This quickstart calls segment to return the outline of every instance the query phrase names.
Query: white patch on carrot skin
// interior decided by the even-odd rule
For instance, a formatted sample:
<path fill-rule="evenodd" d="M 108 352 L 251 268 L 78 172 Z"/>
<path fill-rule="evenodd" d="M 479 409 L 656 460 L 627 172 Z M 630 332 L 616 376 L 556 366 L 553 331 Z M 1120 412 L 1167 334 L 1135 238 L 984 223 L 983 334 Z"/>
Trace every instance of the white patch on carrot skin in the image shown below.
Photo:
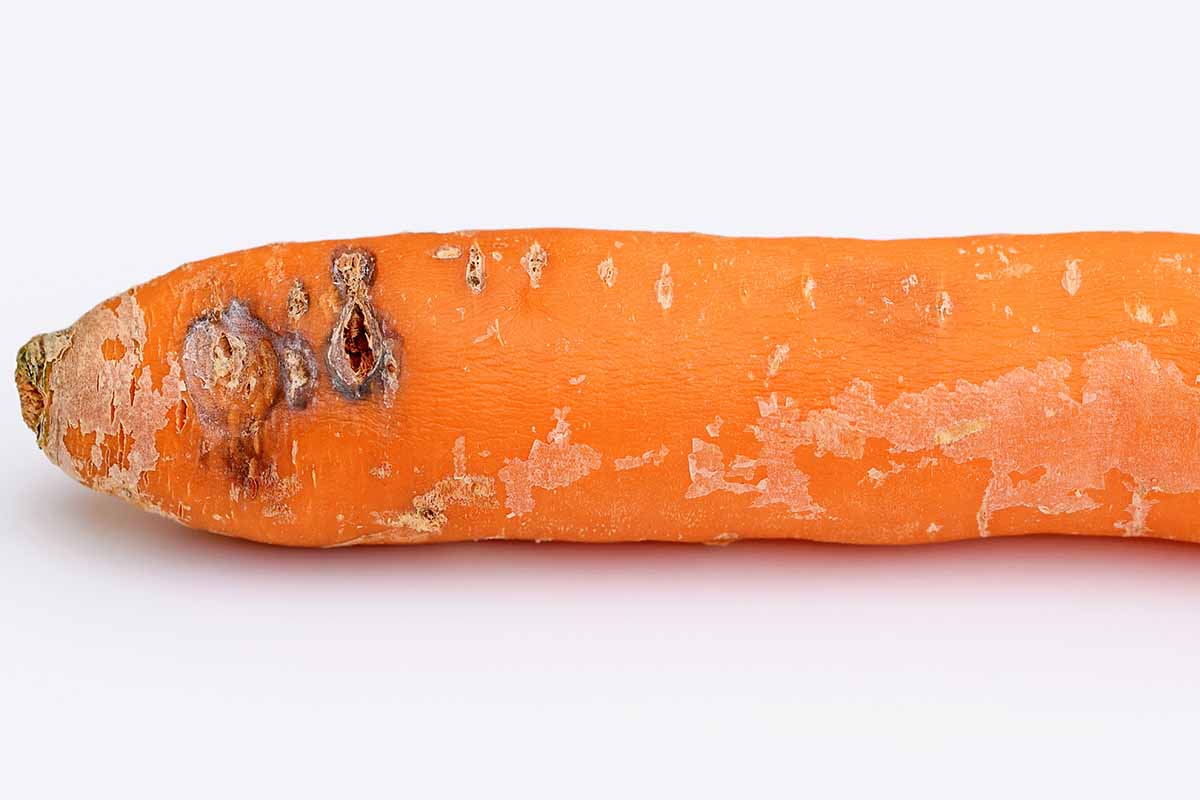
<path fill-rule="evenodd" d="M 718 446 L 694 437 L 688 460 L 691 484 L 685 494 L 688 499 L 701 498 L 719 490 L 738 494 L 753 493 L 757 495 L 751 505 L 757 507 L 779 504 L 786 506 L 791 514 L 799 518 L 815 518 L 825 510 L 813 501 L 808 488 L 809 476 L 795 466 L 793 458 L 798 441 L 791 425 L 798 411 L 790 400 L 784 408 L 779 406 L 774 394 L 770 400 L 759 400 L 760 421 L 749 428 L 761 446 L 755 459 L 738 454 L 727 470 L 723 453 Z M 764 476 L 755 483 L 749 483 L 760 473 Z"/>
<path fill-rule="evenodd" d="M 411 508 L 403 511 L 371 512 L 373 524 L 382 529 L 331 545 L 329 547 L 388 544 L 412 544 L 428 541 L 441 532 L 449 520 L 447 512 L 450 507 L 464 507 L 495 508 L 495 480 L 489 476 L 468 474 L 465 437 L 461 436 L 455 440 L 452 450 L 453 474 L 440 480 L 429 490 L 413 498 Z"/>
<path fill-rule="evenodd" d="M 614 459 L 614 468 L 619 471 L 633 469 L 647 465 L 660 465 L 669 453 L 669 449 L 664 444 L 656 451 L 652 450 L 644 452 L 641 456 L 632 456 L 622 457 Z"/>
<path fill-rule="evenodd" d="M 1032 368 L 1019 367 L 980 385 L 961 380 L 951 388 L 941 384 L 917 393 L 904 393 L 886 405 L 877 404 L 870 383 L 855 381 L 826 407 L 802 415 L 790 400 L 781 408 L 776 397 L 758 403 L 766 418 L 777 418 L 778 439 L 844 458 L 863 458 L 867 440 L 885 440 L 893 453 L 938 450 L 953 462 L 988 461 L 992 471 L 977 514 L 980 535 L 985 537 L 994 511 L 1024 506 L 1051 515 L 1091 510 L 1098 504 L 1087 492 L 1105 488 L 1105 476 L 1116 469 L 1138 486 L 1152 486 L 1157 493 L 1200 492 L 1200 390 L 1186 382 L 1174 363 L 1156 361 L 1143 343 L 1119 342 L 1086 352 L 1080 370 L 1085 380 L 1077 399 L 1067 380 L 1073 370 L 1066 360 L 1045 359 Z M 1147 447 L 1143 440 L 1147 430 L 1157 431 L 1155 447 Z M 1105 430 L 1103 444 L 1096 441 L 1095 430 Z M 1013 477 L 1041 470 L 1035 479 Z"/>
<path fill-rule="evenodd" d="M 718 438 L 724 421 L 720 415 L 717 415 L 712 423 L 706 424 L 706 431 L 711 438 Z M 1200 382 L 1200 376 L 1196 379 Z"/>
<path fill-rule="evenodd" d="M 785 343 L 776 346 L 774 350 L 767 360 L 767 377 L 772 378 L 777 375 L 790 354 L 790 346 Z"/>
<path fill-rule="evenodd" d="M 142 476 L 157 469 L 159 457 L 155 434 L 169 425 L 185 389 L 181 368 L 173 353 L 167 357 L 168 370 L 155 390 L 151 367 L 141 360 L 147 337 L 147 324 L 133 291 L 90 310 L 66 332 L 41 336 L 50 368 L 48 382 L 49 402 L 45 410 L 45 436 L 43 448 L 48 458 L 73 478 L 96 489 L 132 501 L 143 508 L 177 518 L 151 503 L 138 489 Z M 86 457 L 76 458 L 66 444 L 69 430 L 83 437 L 94 436 L 95 443 Z M 121 345 L 119 358 L 105 358 L 105 341 L 115 341 Z M 116 454 L 104 454 L 102 445 L 110 451 Z"/>
<path fill-rule="evenodd" d="M 815 302 L 814 293 L 816 286 L 815 280 L 810 276 L 805 279 L 802 291 L 802 296 L 809 304 L 811 309 L 815 310 Z"/>
<path fill-rule="evenodd" d="M 1154 316 L 1152 312 L 1147 305 L 1138 300 L 1132 304 L 1125 302 L 1125 310 L 1130 319 L 1141 324 L 1149 325 L 1153 325 L 1155 321 Z"/>
<path fill-rule="evenodd" d="M 1172 327 L 1178 323 L 1178 318 L 1174 309 L 1169 309 L 1160 315 L 1159 327 Z"/>
<path fill-rule="evenodd" d="M 670 264 L 664 263 L 661 269 L 661 274 L 659 278 L 655 283 L 655 290 L 657 301 L 664 311 L 671 308 L 673 301 L 673 280 L 670 274 Z"/>
<path fill-rule="evenodd" d="M 949 293 L 945 291 L 940 291 L 936 308 L 938 316 L 939 325 L 944 324 L 946 320 L 950 317 L 953 311 L 953 305 Z"/>
<path fill-rule="evenodd" d="M 442 244 L 433 253 L 434 258 L 440 260 L 453 260 L 461 257 L 462 251 L 460 247 L 452 244 Z"/>
<path fill-rule="evenodd" d="M 588 445 L 572 443 L 570 425 L 565 421 L 570 407 L 555 410 L 556 424 L 544 440 L 534 440 L 527 458 L 505 459 L 505 465 L 498 471 L 498 476 L 505 486 L 506 494 L 505 502 L 511 517 L 521 516 L 532 511 L 534 507 L 533 488 L 552 490 L 573 484 L 601 466 L 602 461 L 600 453 Z"/>
<path fill-rule="evenodd" d="M 586 374 L 580 374 L 580 375 L 572 377 L 567 380 L 570 385 L 579 385 L 583 383 L 586 379 Z"/>
<path fill-rule="evenodd" d="M 1152 508 L 1157 502 L 1146 497 L 1149 490 L 1141 486 L 1137 486 L 1132 489 L 1131 501 L 1126 510 L 1130 517 L 1128 521 L 1114 523 L 1115 528 L 1122 531 L 1122 535 L 1126 537 L 1138 537 L 1147 535 L 1150 531 L 1147 525 L 1148 516 Z"/>
<path fill-rule="evenodd" d="M 548 254 L 536 240 L 521 259 L 521 263 L 528 275 L 531 288 L 539 288 L 548 259 Z"/>
<path fill-rule="evenodd" d="M 1063 287 L 1070 296 L 1075 296 L 1081 287 L 1082 279 L 1082 274 L 1080 268 L 1081 259 L 1067 259 L 1065 263 L 1065 271 L 1061 282 Z"/>
<path fill-rule="evenodd" d="M 600 279 L 606 286 L 611 288 L 614 285 L 618 271 L 610 255 L 598 264 L 597 273 Z"/>
<path fill-rule="evenodd" d="M 391 476 L 392 472 L 392 468 L 390 463 L 386 461 L 370 470 L 370 474 L 377 479 L 385 479 Z"/>
<path fill-rule="evenodd" d="M 900 285 L 903 294 L 907 296 L 910 293 L 911 289 L 920 284 L 916 274 L 910 274 L 909 276 L 901 280 Z"/>

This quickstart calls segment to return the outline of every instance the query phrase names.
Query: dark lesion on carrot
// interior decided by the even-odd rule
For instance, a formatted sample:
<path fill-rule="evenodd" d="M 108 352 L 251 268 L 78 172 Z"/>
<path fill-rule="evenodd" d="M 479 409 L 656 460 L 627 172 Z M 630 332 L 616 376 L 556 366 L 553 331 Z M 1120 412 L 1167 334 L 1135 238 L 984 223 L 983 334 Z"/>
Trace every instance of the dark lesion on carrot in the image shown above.
<path fill-rule="evenodd" d="M 388 359 L 389 354 L 384 339 L 383 330 L 370 301 L 369 288 L 375 277 L 376 262 L 374 254 L 362 248 L 345 248 L 336 249 L 331 256 L 331 277 L 344 302 L 332 332 L 326 356 L 332 382 L 336 390 L 348 399 L 361 399 L 367 396 L 371 383 L 380 375 L 380 368 Z"/>
<path fill-rule="evenodd" d="M 317 382 L 317 362 L 310 346 L 297 332 L 278 337 L 243 302 L 235 300 L 228 307 L 207 312 L 191 323 L 184 340 L 183 363 L 189 399 L 204 434 L 204 452 L 221 452 L 227 471 L 244 498 L 250 499 L 257 495 L 267 470 L 264 464 L 263 424 L 282 396 L 293 410 L 307 406 Z M 187 405 L 180 408 L 177 424 L 180 429 L 187 423 Z"/>

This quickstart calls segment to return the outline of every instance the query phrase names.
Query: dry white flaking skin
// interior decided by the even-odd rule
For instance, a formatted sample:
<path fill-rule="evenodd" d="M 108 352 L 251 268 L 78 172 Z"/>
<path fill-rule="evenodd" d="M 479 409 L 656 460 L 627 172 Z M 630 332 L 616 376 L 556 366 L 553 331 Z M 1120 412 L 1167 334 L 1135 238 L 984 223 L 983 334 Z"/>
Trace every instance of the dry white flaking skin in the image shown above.
<path fill-rule="evenodd" d="M 49 377 L 51 397 L 45 446 L 46 455 L 70 476 L 81 481 L 85 463 L 75 461 L 64 442 L 68 430 L 76 427 L 82 436 L 96 435 L 96 442 L 90 455 L 92 469 L 104 466 L 101 445 L 106 436 L 126 440 L 124 466 L 112 464 L 92 482 L 95 489 L 133 500 L 144 508 L 149 504 L 137 490 L 142 476 L 156 468 L 159 456 L 154 435 L 169 424 L 169 415 L 179 402 L 184 388 L 179 362 L 173 356 L 168 358 L 169 373 L 162 378 L 160 390 L 153 390 L 151 371 L 147 366 L 134 375 L 142 365 L 142 350 L 146 341 L 146 321 L 133 292 L 121 296 L 115 311 L 101 305 L 86 313 L 69 331 L 70 343 L 59 353 Z M 102 348 L 107 340 L 119 342 L 123 351 L 118 359 L 106 360 Z"/>
<path fill-rule="evenodd" d="M 533 488 L 552 490 L 573 484 L 601 466 L 602 460 L 599 451 L 587 445 L 572 443 L 570 427 L 566 420 L 570 407 L 555 410 L 556 424 L 544 440 L 534 440 L 527 459 L 518 458 L 506 459 L 505 464 L 498 472 L 498 476 L 505 486 L 506 494 L 505 502 L 511 518 L 531 512 L 534 507 Z"/>
<path fill-rule="evenodd" d="M 443 244 L 436 249 L 433 254 L 434 258 L 440 260 L 454 260 L 460 258 L 462 254 L 461 248 L 452 244 Z"/>
<path fill-rule="evenodd" d="M 633 456 L 621 457 L 614 459 L 614 468 L 619 471 L 629 470 L 648 465 L 660 465 L 669 453 L 669 450 L 666 445 L 662 445 L 657 451 L 651 450 L 645 452 L 639 456 Z"/>
<path fill-rule="evenodd" d="M 1069 361 L 1047 358 L 1032 368 L 1019 367 L 981 384 L 964 381 L 900 395 L 886 406 L 877 403 L 870 383 L 856 379 L 825 408 L 804 412 L 791 398 L 758 399 L 760 420 L 751 429 L 761 448 L 754 458 L 738 455 L 728 464 L 719 446 L 694 438 L 688 464 L 692 482 L 685 497 L 698 499 L 716 491 L 758 495 L 753 506 L 782 503 L 798 516 L 815 516 L 822 510 L 808 494 L 808 476 L 795 467 L 793 458 L 801 447 L 840 458 L 862 459 L 869 440 L 886 441 L 891 453 L 933 451 L 957 463 L 980 461 L 990 464 L 991 475 L 976 516 L 980 536 L 986 536 L 993 512 L 1016 507 L 1034 508 L 1047 516 L 1089 510 L 1099 505 L 1087 492 L 1105 488 L 1105 476 L 1114 470 L 1129 477 L 1133 485 L 1164 493 L 1200 492 L 1200 389 L 1187 385 L 1175 364 L 1155 360 L 1142 343 L 1119 342 L 1084 353 L 1080 370 L 1085 381 L 1080 392 L 1066 383 L 1073 370 Z M 1152 503 L 1138 487 L 1128 509 L 1131 519 L 1118 527 L 1136 536 L 1146 532 Z M 932 457 L 915 468 L 937 462 Z M 872 481 L 885 475 L 868 473 Z"/>
<path fill-rule="evenodd" d="M 465 437 L 460 436 L 455 441 L 453 448 L 453 474 L 442 479 L 427 491 L 413 498 L 411 508 L 403 511 L 372 512 L 372 521 L 387 530 L 360 536 L 334 546 L 345 546 L 367 544 L 407 544 L 424 542 L 441 531 L 448 521 L 447 510 L 452 507 L 495 507 L 495 480 L 489 476 L 468 474 Z"/>

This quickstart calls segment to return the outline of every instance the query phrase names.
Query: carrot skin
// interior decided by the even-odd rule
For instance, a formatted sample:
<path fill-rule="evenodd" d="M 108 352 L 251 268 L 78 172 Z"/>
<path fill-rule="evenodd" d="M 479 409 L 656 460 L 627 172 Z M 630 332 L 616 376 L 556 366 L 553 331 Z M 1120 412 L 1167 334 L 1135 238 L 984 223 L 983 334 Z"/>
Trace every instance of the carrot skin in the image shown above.
<path fill-rule="evenodd" d="M 1094 233 L 891 241 L 727 238 L 690 234 L 538 229 L 421 234 L 269 246 L 190 263 L 101 304 L 65 331 L 34 337 L 17 358 L 23 414 L 47 455 L 74 479 L 194 527 L 275 544 L 318 547 L 496 538 L 604 542 L 648 539 L 723 544 L 743 538 L 799 538 L 856 543 L 916 543 L 1045 532 L 1200 540 L 1199 237 L 1175 234 Z"/>

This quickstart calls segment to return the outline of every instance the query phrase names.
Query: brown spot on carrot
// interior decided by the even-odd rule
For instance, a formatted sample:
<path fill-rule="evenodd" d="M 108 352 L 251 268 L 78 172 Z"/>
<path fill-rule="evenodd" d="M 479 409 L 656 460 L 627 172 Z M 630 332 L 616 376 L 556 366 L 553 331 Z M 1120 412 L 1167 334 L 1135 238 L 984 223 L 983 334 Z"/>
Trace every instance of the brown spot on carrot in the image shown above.
<path fill-rule="evenodd" d="M 312 349 L 304 339 L 298 335 L 294 334 L 279 341 L 282 354 L 282 373 L 285 396 L 288 406 L 294 409 L 306 408 L 315 391 L 317 382 L 317 361 Z"/>
<path fill-rule="evenodd" d="M 225 462 L 240 496 L 251 499 L 257 496 L 265 466 L 263 459 L 262 423 L 280 394 L 281 368 L 271 332 L 242 302 L 234 301 L 225 310 L 202 316 L 190 326 L 184 342 L 183 361 L 188 390 L 210 445 L 220 445 L 225 455 Z"/>
<path fill-rule="evenodd" d="M 476 242 L 470 246 L 465 275 L 466 284 L 474 294 L 481 294 L 485 286 L 486 276 L 486 261 L 483 251 Z"/>
<path fill-rule="evenodd" d="M 309 295 L 302 282 L 297 278 L 293 283 L 288 295 L 287 306 L 289 319 L 292 323 L 296 323 L 308 312 L 310 305 L 310 300 Z"/>

